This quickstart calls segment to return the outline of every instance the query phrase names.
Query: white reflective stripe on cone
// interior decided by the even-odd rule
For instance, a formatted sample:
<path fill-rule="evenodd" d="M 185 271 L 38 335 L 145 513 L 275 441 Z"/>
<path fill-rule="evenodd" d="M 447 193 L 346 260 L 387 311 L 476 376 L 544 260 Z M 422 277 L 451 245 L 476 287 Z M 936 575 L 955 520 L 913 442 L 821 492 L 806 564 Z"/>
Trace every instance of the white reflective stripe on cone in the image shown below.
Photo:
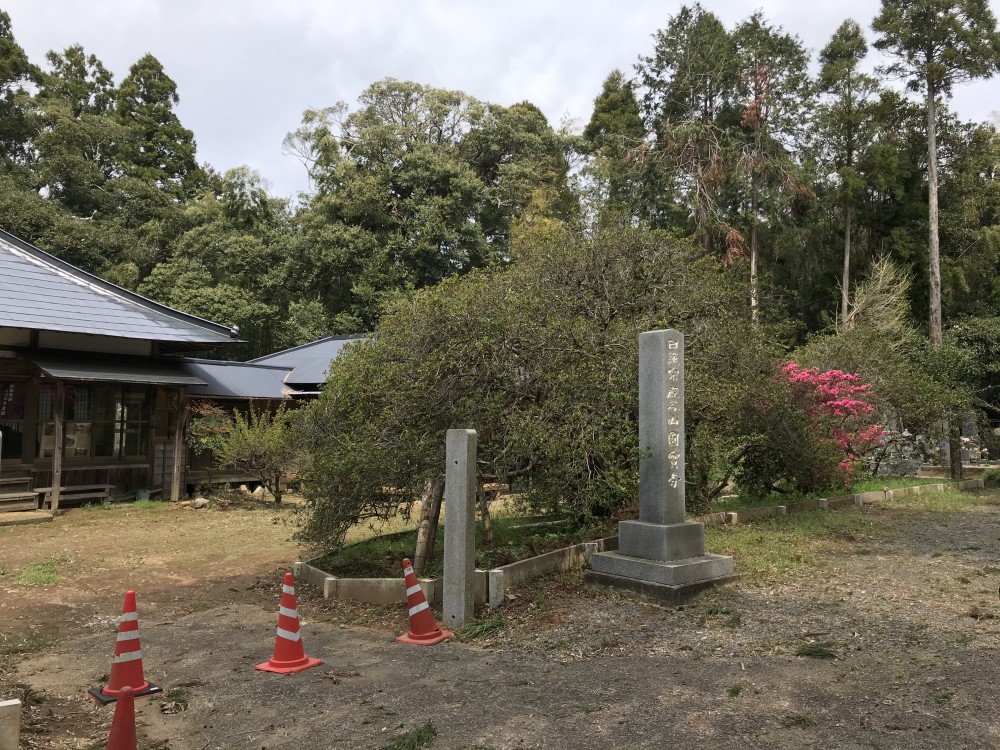
<path fill-rule="evenodd" d="M 294 595 L 295 591 L 294 586 L 290 586 L 282 584 L 282 590 L 284 593 Z"/>
<path fill-rule="evenodd" d="M 280 637 L 293 642 L 299 641 L 301 636 L 299 632 L 291 632 L 278 627 L 277 630 L 277 635 Z"/>
<path fill-rule="evenodd" d="M 406 596 L 410 596 L 418 592 L 422 591 L 420 584 L 416 584 L 406 589 Z"/>
<path fill-rule="evenodd" d="M 135 630 L 133 631 L 122 631 L 117 634 L 117 642 L 135 640 L 140 638 L 140 630 Z"/>
<path fill-rule="evenodd" d="M 129 652 L 114 656 L 113 663 L 119 663 L 139 660 L 143 657 L 140 649 L 135 651 Z"/>
<path fill-rule="evenodd" d="M 294 618 L 298 618 L 297 609 L 289 609 L 279 605 L 279 614 L 289 617 Z"/>
<path fill-rule="evenodd" d="M 425 601 L 410 608 L 409 609 L 409 616 L 413 617 L 412 616 L 416 614 L 429 608 L 429 604 Z"/>
<path fill-rule="evenodd" d="M 411 575 L 415 575 L 414 571 L 412 567 L 406 567 L 408 568 L 404 568 L 404 575 L 407 576 Z"/>
<path fill-rule="evenodd" d="M 137 612 L 130 612 L 128 613 L 124 613 L 118 617 L 118 622 L 121 623 L 131 621 L 138 621 L 138 616 Z"/>

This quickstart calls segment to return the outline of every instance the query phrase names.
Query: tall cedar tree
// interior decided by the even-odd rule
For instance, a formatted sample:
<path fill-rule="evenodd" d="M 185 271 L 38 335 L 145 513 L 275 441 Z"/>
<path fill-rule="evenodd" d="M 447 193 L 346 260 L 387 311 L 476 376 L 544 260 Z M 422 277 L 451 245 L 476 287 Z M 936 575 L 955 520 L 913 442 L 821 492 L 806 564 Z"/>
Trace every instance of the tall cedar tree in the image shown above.
<path fill-rule="evenodd" d="M 131 66 L 128 76 L 123 80 L 118 92 L 116 105 L 119 118 L 128 130 L 123 148 L 123 159 L 128 174 L 154 184 L 161 190 L 179 200 L 189 197 L 203 184 L 204 177 L 196 162 L 196 148 L 193 133 L 182 125 L 173 108 L 179 101 L 175 82 L 166 74 L 160 62 L 152 54 L 147 54 Z"/>
<path fill-rule="evenodd" d="M 602 174 L 606 187 L 602 217 L 612 219 L 629 217 L 633 214 L 636 198 L 633 171 L 628 161 L 628 154 L 642 144 L 646 133 L 632 83 L 626 80 L 621 71 L 616 69 L 609 74 L 595 100 L 593 113 L 583 133 L 585 148 L 601 164 L 598 171 Z"/>
<path fill-rule="evenodd" d="M 751 312 L 755 322 L 759 316 L 759 283 L 760 229 L 770 215 L 775 215 L 778 192 L 795 182 L 795 155 L 804 137 L 811 109 L 812 86 L 808 76 L 808 54 L 798 38 L 770 25 L 758 11 L 733 31 L 738 67 L 737 97 L 742 108 L 741 123 L 743 129 L 742 170 L 749 178 L 749 204 L 744 212 L 749 234 Z"/>
<path fill-rule="evenodd" d="M 860 200 L 866 184 L 859 171 L 859 161 L 862 153 L 874 137 L 873 108 L 871 101 L 879 89 L 878 82 L 858 69 L 868 50 L 861 27 L 856 21 L 849 19 L 842 23 L 820 55 L 820 89 L 827 97 L 817 112 L 817 124 L 825 155 L 838 176 L 839 194 L 844 216 L 844 241 L 840 315 L 846 321 L 849 311 L 852 228 L 856 203 Z"/>
<path fill-rule="evenodd" d="M 995 18 L 986 0 L 882 0 L 881 13 L 873 22 L 873 28 L 880 36 L 875 42 L 876 48 L 890 54 L 895 59 L 880 69 L 883 73 L 906 79 L 908 88 L 925 93 L 927 123 L 929 236 L 928 240 L 930 293 L 929 332 L 932 345 L 939 347 L 942 341 L 941 271 L 938 225 L 938 165 L 936 100 L 939 95 L 949 97 L 954 85 L 975 79 L 992 77 L 1000 66 L 1000 39 Z"/>
<path fill-rule="evenodd" d="M 737 61 L 733 38 L 714 14 L 697 5 L 681 9 L 657 35 L 654 56 L 641 58 L 637 71 L 644 91 L 643 103 L 647 126 L 655 136 L 656 155 L 664 160 L 681 188 L 686 212 L 694 218 L 695 232 L 707 255 L 713 253 L 713 232 L 720 223 L 719 197 L 727 176 L 734 170 L 727 153 L 728 128 L 738 123 L 732 109 L 737 83 Z"/>

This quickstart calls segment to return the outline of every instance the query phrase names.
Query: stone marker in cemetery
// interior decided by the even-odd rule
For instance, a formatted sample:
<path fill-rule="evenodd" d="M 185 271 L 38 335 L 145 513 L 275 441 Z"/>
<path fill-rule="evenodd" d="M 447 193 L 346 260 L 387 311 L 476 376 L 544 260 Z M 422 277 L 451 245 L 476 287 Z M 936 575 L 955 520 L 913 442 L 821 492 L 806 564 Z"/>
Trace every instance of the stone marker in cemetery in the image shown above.
<path fill-rule="evenodd" d="M 643 452 L 639 466 L 639 520 L 620 522 L 618 552 L 593 553 L 585 581 L 629 590 L 673 604 L 680 604 L 704 588 L 733 579 L 733 562 L 731 557 L 704 553 L 704 524 L 685 521 L 684 418 L 684 334 L 672 329 L 643 332 L 639 338 L 639 442 Z"/>
<path fill-rule="evenodd" d="M 22 707 L 21 700 L 0 700 L 0 750 L 19 750 L 20 724 L 20 716 Z"/>
<path fill-rule="evenodd" d="M 477 432 L 469 429 L 452 429 L 447 432 L 446 452 L 445 507 L 446 518 L 443 581 L 443 623 L 447 629 L 458 629 L 474 617 L 475 535 Z"/>

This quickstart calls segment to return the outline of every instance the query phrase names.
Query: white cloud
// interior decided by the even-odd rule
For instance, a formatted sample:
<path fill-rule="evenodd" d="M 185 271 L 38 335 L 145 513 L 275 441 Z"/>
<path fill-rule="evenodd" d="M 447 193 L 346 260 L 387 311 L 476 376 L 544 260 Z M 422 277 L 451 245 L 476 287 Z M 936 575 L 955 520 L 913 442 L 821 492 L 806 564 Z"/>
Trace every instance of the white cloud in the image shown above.
<path fill-rule="evenodd" d="M 151 51 L 179 86 L 181 121 L 196 134 L 200 158 L 221 171 L 244 163 L 261 171 L 280 195 L 290 195 L 307 184 L 300 163 L 280 153 L 282 137 L 298 125 L 303 109 L 354 100 L 368 84 L 387 76 L 462 90 L 481 99 L 507 104 L 528 99 L 540 107 L 555 126 L 566 114 L 585 124 L 604 77 L 616 67 L 630 74 L 637 58 L 652 51 L 652 36 L 681 5 L 644 0 L 616 3 L 597 0 L 574 2 L 451 0 L 376 0 L 350 4 L 325 0 L 212 0 L 91 0 L 6 0 L 15 36 L 35 62 L 42 63 L 45 51 L 79 43 L 98 56 L 120 81 L 135 60 Z M 851 0 L 839 4 L 777 0 L 755 3 L 726 0 L 703 3 L 729 26 L 761 7 L 770 21 L 799 36 L 815 55 L 843 19 L 851 15 L 866 27 L 877 10 L 876 3 Z M 956 91 L 955 105 L 966 118 L 986 120 L 997 106 L 996 82 L 981 82 Z M 1000 0 L 991 0 L 995 12 L 1000 11 Z"/>

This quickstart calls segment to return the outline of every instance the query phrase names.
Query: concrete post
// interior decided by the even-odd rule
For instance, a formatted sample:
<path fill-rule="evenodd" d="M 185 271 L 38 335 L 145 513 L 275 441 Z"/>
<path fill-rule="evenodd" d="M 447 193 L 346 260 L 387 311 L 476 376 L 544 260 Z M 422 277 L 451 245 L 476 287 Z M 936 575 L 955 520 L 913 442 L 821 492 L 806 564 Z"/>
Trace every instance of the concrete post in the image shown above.
<path fill-rule="evenodd" d="M 0 701 L 0 750 L 19 750 L 20 722 L 21 709 L 22 705 L 19 700 Z"/>
<path fill-rule="evenodd" d="M 477 434 L 475 430 L 453 429 L 447 431 L 445 486 L 445 527 L 443 621 L 445 628 L 458 629 L 474 616 L 473 587 L 474 583 Z"/>
<path fill-rule="evenodd" d="M 644 451 L 639 464 L 640 501 L 639 521 L 658 524 L 677 524 L 685 522 L 684 423 L 684 353 L 683 334 L 673 329 L 642 332 L 639 337 L 639 448 Z"/>

